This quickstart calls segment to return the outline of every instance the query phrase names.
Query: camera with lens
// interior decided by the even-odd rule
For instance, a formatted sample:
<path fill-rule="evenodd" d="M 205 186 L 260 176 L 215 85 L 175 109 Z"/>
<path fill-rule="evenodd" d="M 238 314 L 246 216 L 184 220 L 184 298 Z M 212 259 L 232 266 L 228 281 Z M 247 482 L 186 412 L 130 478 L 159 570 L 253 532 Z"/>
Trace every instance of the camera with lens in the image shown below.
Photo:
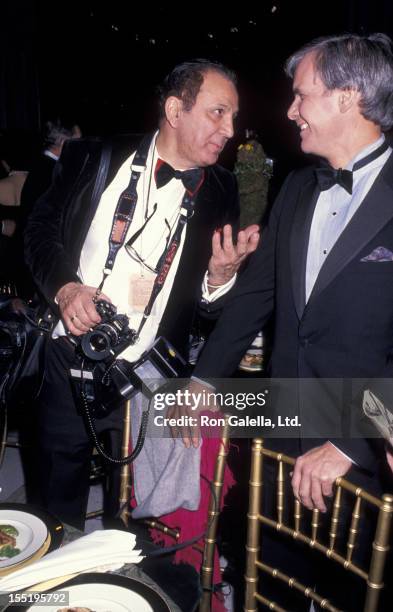
<path fill-rule="evenodd" d="M 118 314 L 115 306 L 104 300 L 100 300 L 95 303 L 96 309 L 101 318 L 100 323 L 80 337 L 69 335 L 69 339 L 76 346 L 75 358 L 70 370 L 71 379 L 75 396 L 78 402 L 82 398 L 84 404 L 88 403 L 96 416 L 101 417 L 111 412 L 118 404 L 120 398 L 129 399 L 134 389 L 130 382 L 129 365 L 123 360 L 117 360 L 116 357 L 129 346 L 135 343 L 137 339 L 137 333 L 129 327 L 129 320 L 126 315 Z"/>
<path fill-rule="evenodd" d="M 116 307 L 102 299 L 95 304 L 102 321 L 81 337 L 69 336 L 70 340 L 76 345 L 75 359 L 70 369 L 71 379 L 75 396 L 78 401 L 82 398 L 82 406 L 88 405 L 97 418 L 105 416 L 118 406 L 119 402 L 129 398 L 140 390 L 146 397 L 151 397 L 170 378 L 186 376 L 187 364 L 174 347 L 163 337 L 157 338 L 149 350 L 144 352 L 137 361 L 131 364 L 125 360 L 116 358 L 123 350 L 137 341 L 137 332 L 129 328 L 129 318 L 125 315 L 117 314 Z"/>
<path fill-rule="evenodd" d="M 97 311 L 101 318 L 101 322 L 92 329 L 83 335 L 79 341 L 79 349 L 87 359 L 94 361 L 102 361 L 106 360 L 110 357 L 114 357 L 120 353 L 128 346 L 135 343 L 137 338 L 137 334 L 134 330 L 129 328 L 129 320 L 126 315 L 118 314 L 115 306 L 107 301 L 100 300 L 95 303 Z"/>

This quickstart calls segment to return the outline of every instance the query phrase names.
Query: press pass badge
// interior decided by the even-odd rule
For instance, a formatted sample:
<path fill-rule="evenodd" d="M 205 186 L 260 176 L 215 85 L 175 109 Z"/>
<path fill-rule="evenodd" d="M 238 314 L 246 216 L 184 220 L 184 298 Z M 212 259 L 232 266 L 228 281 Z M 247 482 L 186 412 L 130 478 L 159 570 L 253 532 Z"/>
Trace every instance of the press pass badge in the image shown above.
<path fill-rule="evenodd" d="M 142 277 L 139 275 L 132 275 L 130 279 L 129 290 L 129 305 L 132 311 L 143 313 L 152 292 L 155 276 L 147 271 L 147 276 Z"/>

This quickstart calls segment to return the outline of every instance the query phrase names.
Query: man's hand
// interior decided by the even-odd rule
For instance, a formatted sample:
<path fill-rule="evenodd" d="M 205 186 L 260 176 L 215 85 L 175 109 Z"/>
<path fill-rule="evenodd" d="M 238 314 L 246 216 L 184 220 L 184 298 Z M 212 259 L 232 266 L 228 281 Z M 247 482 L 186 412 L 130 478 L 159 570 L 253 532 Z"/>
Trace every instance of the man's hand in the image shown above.
<path fill-rule="evenodd" d="M 181 437 L 186 448 L 194 447 L 195 448 L 199 447 L 200 435 L 200 412 L 208 410 L 216 413 L 220 409 L 215 400 L 215 392 L 213 388 L 205 385 L 197 381 L 191 380 L 189 384 L 182 391 L 182 396 L 184 400 L 181 405 L 172 406 L 167 409 L 166 418 L 175 419 L 176 423 L 171 426 L 171 433 L 173 438 Z M 182 416 L 186 425 L 182 426 L 179 423 Z"/>
<path fill-rule="evenodd" d="M 323 496 L 332 496 L 333 490 L 333 485 L 337 477 L 345 475 L 353 463 L 329 442 L 326 443 L 307 452 L 296 460 L 295 466 L 292 478 L 292 486 L 295 497 L 305 506 L 309 509 L 318 509 L 323 512 L 326 512 L 326 507 Z"/>
<path fill-rule="evenodd" d="M 256 249 L 259 241 L 259 226 L 255 224 L 248 227 L 238 233 L 237 244 L 234 244 L 232 234 L 232 227 L 228 224 L 223 227 L 222 233 L 223 237 L 221 242 L 221 230 L 215 230 L 212 240 L 212 255 L 210 259 L 208 267 L 209 279 L 208 283 L 217 287 L 227 283 L 235 274 L 246 257 Z"/>
<path fill-rule="evenodd" d="M 68 329 L 74 336 L 80 336 L 99 323 L 101 319 L 96 310 L 93 298 L 95 299 L 97 288 L 91 287 L 74 282 L 70 282 L 63 286 L 56 295 L 57 300 L 62 318 Z M 105 295 L 100 293 L 100 298 L 109 302 L 112 301 Z"/>

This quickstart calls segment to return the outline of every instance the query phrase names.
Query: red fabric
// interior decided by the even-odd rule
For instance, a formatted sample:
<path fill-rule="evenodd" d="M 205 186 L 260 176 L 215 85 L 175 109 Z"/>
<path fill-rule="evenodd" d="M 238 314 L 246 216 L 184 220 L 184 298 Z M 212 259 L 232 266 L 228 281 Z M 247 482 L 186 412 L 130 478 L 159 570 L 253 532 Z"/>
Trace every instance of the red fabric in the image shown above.
<path fill-rule="evenodd" d="M 179 509 L 169 514 L 160 517 L 160 521 L 169 527 L 179 530 L 180 536 L 178 543 L 189 540 L 206 531 L 208 519 L 208 509 L 211 491 L 210 484 L 213 480 L 217 455 L 220 449 L 221 440 L 216 438 L 204 438 L 201 450 L 201 498 L 198 510 L 194 511 Z M 187 563 L 193 566 L 199 574 L 202 562 L 202 555 L 190 545 L 184 549 L 180 550 L 175 553 L 174 563 Z M 165 546 L 174 546 L 173 538 L 157 530 L 150 530 L 151 535 L 154 542 Z M 223 494 L 220 509 L 222 509 L 225 495 L 235 482 L 230 469 L 226 465 L 224 476 Z M 222 593 L 217 591 L 212 598 L 212 612 L 225 612 L 225 607 L 222 598 Z M 213 584 L 219 584 L 221 580 L 218 551 L 216 546 L 214 558 Z M 203 546 L 204 542 L 203 538 L 197 543 Z"/>
<path fill-rule="evenodd" d="M 156 164 L 154 172 L 154 179 L 156 182 L 156 178 L 157 172 L 161 166 L 165 163 L 161 158 L 158 158 Z"/>
<path fill-rule="evenodd" d="M 200 507 L 195 511 L 186 510 L 181 508 L 169 514 L 159 517 L 160 521 L 170 528 L 176 529 L 180 532 L 180 536 L 176 543 L 180 543 L 189 540 L 206 531 L 208 519 L 207 515 L 211 491 L 210 484 L 213 480 L 217 455 L 220 449 L 221 438 L 204 437 L 201 449 L 201 477 L 200 481 L 201 491 Z M 174 563 L 187 563 L 193 566 L 199 574 L 201 568 L 202 560 L 202 554 L 190 546 L 175 552 Z M 150 533 L 154 543 L 166 546 L 173 546 L 175 543 L 173 537 L 151 528 Z M 225 495 L 235 482 L 232 472 L 226 464 L 224 474 L 224 481 L 220 509 L 223 507 Z M 212 598 L 212 612 L 226 612 L 221 591 L 216 591 Z M 214 557 L 213 584 L 221 584 L 221 575 L 218 551 L 216 546 Z M 132 494 L 131 506 L 135 507 L 135 500 Z M 205 545 L 202 537 L 198 544 Z"/>

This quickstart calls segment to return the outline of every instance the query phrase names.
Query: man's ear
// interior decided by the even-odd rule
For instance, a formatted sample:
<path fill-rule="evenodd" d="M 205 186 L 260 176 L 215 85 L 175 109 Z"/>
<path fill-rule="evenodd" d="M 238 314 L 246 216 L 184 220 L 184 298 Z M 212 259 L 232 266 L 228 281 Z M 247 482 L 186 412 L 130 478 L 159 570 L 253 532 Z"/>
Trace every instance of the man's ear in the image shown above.
<path fill-rule="evenodd" d="M 170 125 L 175 128 L 177 126 L 178 122 L 182 109 L 182 100 L 174 96 L 167 97 L 165 104 L 165 112 L 166 118 Z"/>
<path fill-rule="evenodd" d="M 339 108 L 341 113 L 346 113 L 351 109 L 358 105 L 360 98 L 360 93 L 356 90 L 351 88 L 351 89 L 340 90 L 338 101 L 339 101 Z"/>

